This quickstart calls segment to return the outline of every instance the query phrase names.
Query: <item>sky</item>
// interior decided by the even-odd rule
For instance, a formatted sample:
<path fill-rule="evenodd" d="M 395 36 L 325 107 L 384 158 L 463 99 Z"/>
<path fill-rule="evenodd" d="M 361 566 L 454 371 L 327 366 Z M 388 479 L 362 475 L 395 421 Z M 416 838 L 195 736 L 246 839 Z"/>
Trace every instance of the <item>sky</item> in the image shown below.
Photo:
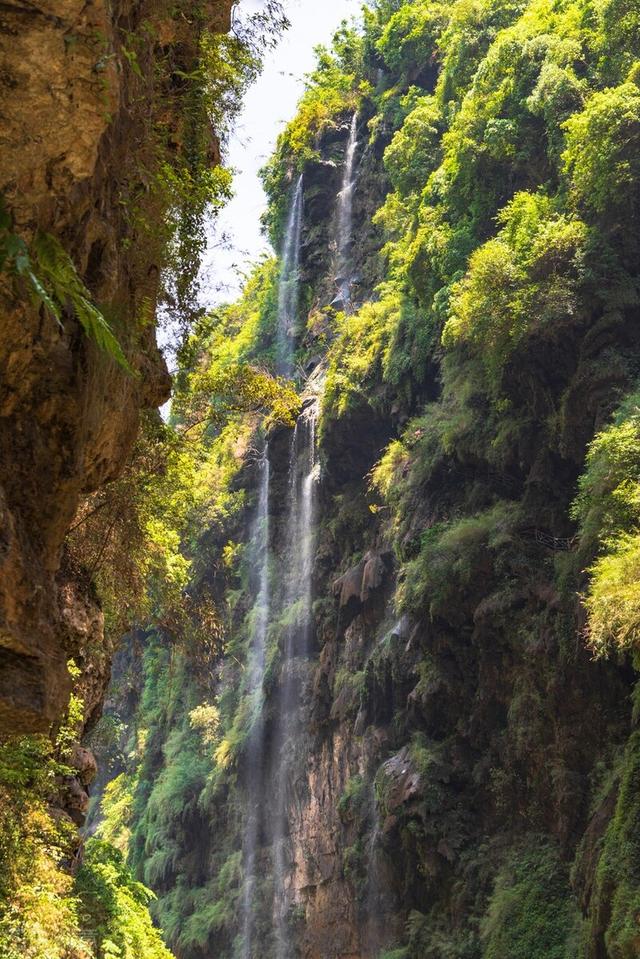
<path fill-rule="evenodd" d="M 232 300 L 239 294 L 242 283 L 242 272 L 269 246 L 260 231 L 260 216 L 266 204 L 258 172 L 272 153 L 279 133 L 294 114 L 297 102 L 303 90 L 304 78 L 315 66 L 314 48 L 319 44 L 328 44 L 342 20 L 360 16 L 362 0 L 284 0 L 284 7 L 291 25 L 275 48 L 267 54 L 262 73 L 247 94 L 243 109 L 225 152 L 225 164 L 234 170 L 234 197 L 217 220 L 209 235 L 209 247 L 203 260 L 201 299 L 205 307 Z M 262 0 L 240 0 L 244 16 L 260 9 Z M 222 235 L 227 239 L 223 247 L 220 241 Z"/>

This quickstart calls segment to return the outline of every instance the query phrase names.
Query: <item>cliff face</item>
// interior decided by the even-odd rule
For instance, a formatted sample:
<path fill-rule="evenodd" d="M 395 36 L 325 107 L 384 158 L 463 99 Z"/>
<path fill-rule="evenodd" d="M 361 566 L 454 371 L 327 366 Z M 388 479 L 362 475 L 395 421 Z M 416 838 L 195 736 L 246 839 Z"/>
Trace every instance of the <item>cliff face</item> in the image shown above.
<path fill-rule="evenodd" d="M 379 3 L 365 24 L 364 35 L 340 33 L 333 56 L 324 58 L 266 173 L 280 271 L 262 267 L 220 328 L 225 339 L 201 343 L 202 365 L 224 358 L 278 365 L 298 378 L 303 404 L 295 429 L 250 426 L 254 437 L 222 482 L 217 471 L 205 532 L 186 546 L 198 562 L 190 593 L 213 596 L 222 620 L 223 645 L 201 649 L 195 632 L 150 632 L 120 681 L 141 672 L 146 687 L 139 702 L 114 694 L 111 711 L 143 745 L 134 759 L 120 756 L 111 797 L 104 805 L 109 830 L 126 797 L 131 860 L 158 896 L 157 915 L 179 959 L 223 956 L 331 959 L 619 959 L 638 954 L 637 715 L 634 709 L 638 434 L 637 214 L 640 172 L 629 145 L 640 146 L 636 13 L 619 4 L 485 4 Z M 623 201 L 610 169 L 629 187 Z"/>
<path fill-rule="evenodd" d="M 83 691 L 89 718 L 99 704 L 109 672 L 109 651 L 95 656 L 103 641 L 100 609 L 72 572 L 61 569 L 63 542 L 82 498 L 119 474 L 134 443 L 141 409 L 156 407 L 168 397 L 169 378 L 156 346 L 153 319 L 162 260 L 154 234 L 162 230 L 162 199 L 152 195 L 157 131 L 161 127 L 163 142 L 179 155 L 180 94 L 173 71 L 192 63 L 202 25 L 225 31 L 229 25 L 230 2 L 213 3 L 201 11 L 201 22 L 188 22 L 160 3 L 86 3 L 67 1 L 53 4 L 8 4 L 0 12 L 1 87 L 0 188 L 14 222 L 10 229 L 29 245 L 39 235 L 53 235 L 69 255 L 92 298 L 102 308 L 126 352 L 132 372 L 126 373 L 87 337 L 68 303 L 60 325 L 44 307 L 33 306 L 25 281 L 2 276 L 2 342 L 0 346 L 0 663 L 0 716 L 4 732 L 46 729 L 59 718 L 71 690 L 66 664 L 72 657 L 91 674 Z M 144 215 L 151 226 L 150 236 L 135 218 Z"/>

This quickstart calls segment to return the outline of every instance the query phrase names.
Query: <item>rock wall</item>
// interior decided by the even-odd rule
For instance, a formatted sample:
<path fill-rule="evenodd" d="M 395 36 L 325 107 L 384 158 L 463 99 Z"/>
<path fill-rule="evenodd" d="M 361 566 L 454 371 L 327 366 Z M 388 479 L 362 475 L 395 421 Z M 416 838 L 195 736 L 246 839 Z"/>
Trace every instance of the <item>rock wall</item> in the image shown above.
<path fill-rule="evenodd" d="M 55 236 L 69 254 L 95 301 L 105 310 L 125 348 L 134 375 L 127 374 L 85 337 L 71 309 L 66 313 L 62 329 L 43 307 L 34 307 L 23 284 L 3 275 L 0 288 L 2 335 L 0 348 L 0 721 L 4 732 L 46 729 L 60 717 L 71 688 L 65 663 L 73 656 L 91 675 L 86 692 L 88 716 L 94 714 L 108 679 L 110 650 L 103 650 L 101 614 L 89 592 L 61 567 L 65 537 L 82 498 L 119 474 L 135 441 L 140 410 L 159 406 L 169 395 L 169 376 L 156 345 L 153 316 L 161 264 L 152 232 L 161 230 L 163 205 L 146 206 L 151 236 L 134 223 L 133 197 L 149 193 L 153 169 L 153 130 L 161 123 L 169 140 L 179 124 L 181 98 L 169 71 L 163 97 L 156 86 L 159 65 L 173 60 L 175 69 L 192 61 L 201 24 L 160 3 L 63 0 L 56 4 L 6 3 L 0 12 L 0 189 L 16 233 L 29 244 L 38 231 Z M 202 12 L 204 22 L 213 29 L 228 30 L 231 2 L 213 0 Z"/>

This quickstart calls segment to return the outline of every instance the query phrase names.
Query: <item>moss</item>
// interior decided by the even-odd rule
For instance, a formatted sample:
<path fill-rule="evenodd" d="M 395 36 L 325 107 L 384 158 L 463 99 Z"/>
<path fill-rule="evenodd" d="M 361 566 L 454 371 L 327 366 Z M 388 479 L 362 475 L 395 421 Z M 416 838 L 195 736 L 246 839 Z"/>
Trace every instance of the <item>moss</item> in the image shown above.
<path fill-rule="evenodd" d="M 595 889 L 589 911 L 593 934 L 602 929 L 608 955 L 613 959 L 629 959 L 637 955 L 640 941 L 638 918 L 640 907 L 640 733 L 636 730 L 632 733 L 625 750 L 620 773 L 620 783 L 614 815 L 605 833 L 595 875 Z"/>
<path fill-rule="evenodd" d="M 560 860 L 558 850 L 544 837 L 532 837 L 508 853 L 496 877 L 493 892 L 480 927 L 483 946 L 483 959 L 540 959 L 568 959 L 567 946 L 574 936 L 577 917 L 577 906 L 571 894 L 566 866 Z"/>
<path fill-rule="evenodd" d="M 358 897 L 364 896 L 367 886 L 367 857 L 363 838 L 359 837 L 353 844 L 344 848 L 342 855 L 342 870 L 344 878 L 352 885 Z"/>
<path fill-rule="evenodd" d="M 348 781 L 342 794 L 338 802 L 337 808 L 340 815 L 343 820 L 353 819 L 357 821 L 361 820 L 365 811 L 368 793 L 367 783 L 360 774 L 351 777 Z"/>
<path fill-rule="evenodd" d="M 445 524 L 438 524 L 422 533 L 419 555 L 403 566 L 402 583 L 397 599 L 399 610 L 406 611 L 427 610 L 431 616 L 442 615 L 456 608 L 454 597 L 467 590 L 482 568 L 485 578 L 481 588 L 484 594 L 487 590 L 487 580 L 491 578 L 494 554 L 509 541 L 512 529 L 516 525 L 517 508 L 511 503 L 498 503 L 492 509 Z"/>

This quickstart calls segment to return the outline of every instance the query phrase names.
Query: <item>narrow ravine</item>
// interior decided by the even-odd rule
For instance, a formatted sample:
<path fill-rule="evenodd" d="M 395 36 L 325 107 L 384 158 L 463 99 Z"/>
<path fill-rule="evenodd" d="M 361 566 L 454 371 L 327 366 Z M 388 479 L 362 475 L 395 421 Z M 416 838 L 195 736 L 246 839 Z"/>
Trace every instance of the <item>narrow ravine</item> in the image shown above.
<path fill-rule="evenodd" d="M 0 3 L 5 98 L 0 159 L 0 465 L 0 959 L 633 959 L 640 956 L 640 735 L 637 728 L 640 598 L 640 257 L 640 5 L 634 0 L 371 0 L 354 21 L 339 22 L 358 0 L 172 3 L 61 2 L 55 17 Z"/>

